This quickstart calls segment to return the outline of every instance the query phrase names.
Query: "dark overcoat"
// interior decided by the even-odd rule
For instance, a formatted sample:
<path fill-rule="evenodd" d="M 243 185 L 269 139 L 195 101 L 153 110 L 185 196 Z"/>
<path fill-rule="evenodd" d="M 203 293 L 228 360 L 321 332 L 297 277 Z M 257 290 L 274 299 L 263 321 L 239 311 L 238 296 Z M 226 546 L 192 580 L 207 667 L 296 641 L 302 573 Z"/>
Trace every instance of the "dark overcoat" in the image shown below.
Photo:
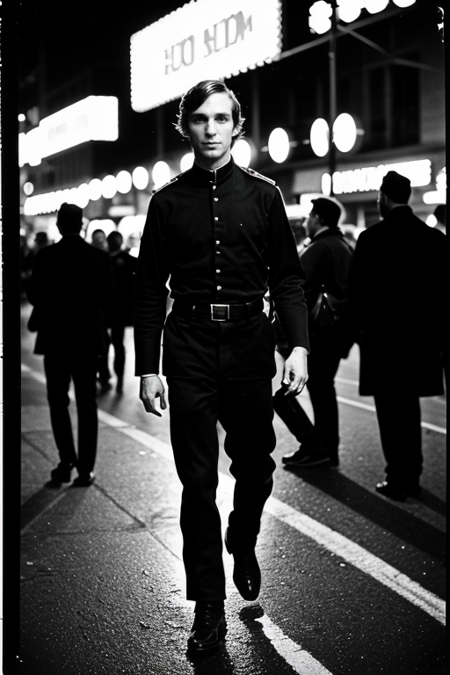
<path fill-rule="evenodd" d="M 112 294 L 112 272 L 109 254 L 88 244 L 78 235 L 65 235 L 58 243 L 41 249 L 35 257 L 32 274 L 27 291 L 27 296 L 34 309 L 37 332 L 35 353 L 44 354 L 72 350 L 100 353 L 104 347 L 107 318 L 111 310 Z"/>
<path fill-rule="evenodd" d="M 446 263 L 446 236 L 428 226 L 415 216 L 408 205 L 393 208 L 384 220 L 362 232 L 358 239 L 353 261 L 350 285 L 350 303 L 352 322 L 356 338 L 360 345 L 360 395 L 371 395 L 385 387 L 395 388 L 400 393 L 406 390 L 422 397 L 443 394 L 443 355 L 447 342 L 446 330 L 448 306 L 445 275 Z"/>

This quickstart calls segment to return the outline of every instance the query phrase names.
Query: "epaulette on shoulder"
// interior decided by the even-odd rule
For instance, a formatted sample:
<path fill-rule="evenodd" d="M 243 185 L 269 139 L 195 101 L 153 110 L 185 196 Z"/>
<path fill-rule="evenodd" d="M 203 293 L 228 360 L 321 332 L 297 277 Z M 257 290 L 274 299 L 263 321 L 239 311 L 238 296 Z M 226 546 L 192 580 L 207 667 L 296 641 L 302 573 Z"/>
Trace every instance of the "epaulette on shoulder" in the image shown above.
<path fill-rule="evenodd" d="M 276 182 L 273 180 L 259 173 L 253 169 L 249 167 L 245 167 L 237 165 L 239 168 L 251 176 L 265 181 L 275 186 L 276 186 Z"/>
<path fill-rule="evenodd" d="M 179 179 L 182 174 L 178 174 L 178 175 L 174 177 L 166 183 L 158 188 L 152 191 L 152 196 L 153 196 L 158 193 L 162 190 L 174 183 Z"/>

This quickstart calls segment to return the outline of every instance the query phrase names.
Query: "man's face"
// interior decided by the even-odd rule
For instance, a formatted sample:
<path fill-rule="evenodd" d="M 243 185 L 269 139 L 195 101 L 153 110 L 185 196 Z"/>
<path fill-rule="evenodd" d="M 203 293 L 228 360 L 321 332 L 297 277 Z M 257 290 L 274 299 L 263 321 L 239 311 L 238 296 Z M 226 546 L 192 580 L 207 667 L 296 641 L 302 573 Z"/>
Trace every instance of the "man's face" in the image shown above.
<path fill-rule="evenodd" d="M 232 114 L 232 102 L 227 93 L 216 93 L 209 96 L 199 108 L 189 114 L 188 123 L 189 135 L 196 162 L 204 168 L 211 170 L 218 168 L 228 161 L 233 137 L 238 132 L 234 130 L 234 124 Z"/>
<path fill-rule="evenodd" d="M 377 203 L 379 212 L 382 217 L 385 218 L 389 212 L 389 210 L 386 203 L 386 198 L 383 192 L 380 190 L 378 194 L 378 196 Z"/>
<path fill-rule="evenodd" d="M 320 226 L 320 221 L 318 215 L 312 210 L 309 215 L 306 225 L 306 231 L 309 237 L 313 237 L 319 228 Z"/>

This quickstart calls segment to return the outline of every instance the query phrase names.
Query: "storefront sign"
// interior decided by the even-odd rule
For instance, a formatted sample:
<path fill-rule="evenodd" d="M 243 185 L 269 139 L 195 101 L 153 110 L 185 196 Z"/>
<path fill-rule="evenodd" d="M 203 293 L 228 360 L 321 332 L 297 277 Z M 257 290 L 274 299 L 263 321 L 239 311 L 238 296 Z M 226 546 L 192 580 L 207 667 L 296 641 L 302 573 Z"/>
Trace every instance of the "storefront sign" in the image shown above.
<path fill-rule="evenodd" d="M 26 163 L 33 165 L 38 165 L 42 159 L 85 142 L 96 140 L 105 141 L 115 141 L 118 137 L 118 98 L 111 96 L 90 96 L 41 120 L 40 125 L 28 133 L 19 135 L 19 163 L 21 167 Z"/>
<path fill-rule="evenodd" d="M 412 187 L 418 187 L 430 185 L 431 179 L 431 161 L 428 159 L 382 164 L 377 166 L 365 167 L 343 171 L 336 171 L 333 175 L 333 189 L 335 194 L 341 194 L 372 191 L 378 191 L 384 176 L 390 170 L 396 171 L 410 179 Z M 329 174 L 323 174 L 322 182 L 326 176 L 325 182 L 329 181 Z"/>
<path fill-rule="evenodd" d="M 186 5 L 131 36 L 131 104 L 134 111 L 143 112 L 178 98 L 193 85 L 202 80 L 229 77 L 277 58 L 281 50 L 281 0 L 228 0 L 224 3 L 213 0 L 197 0 Z"/>

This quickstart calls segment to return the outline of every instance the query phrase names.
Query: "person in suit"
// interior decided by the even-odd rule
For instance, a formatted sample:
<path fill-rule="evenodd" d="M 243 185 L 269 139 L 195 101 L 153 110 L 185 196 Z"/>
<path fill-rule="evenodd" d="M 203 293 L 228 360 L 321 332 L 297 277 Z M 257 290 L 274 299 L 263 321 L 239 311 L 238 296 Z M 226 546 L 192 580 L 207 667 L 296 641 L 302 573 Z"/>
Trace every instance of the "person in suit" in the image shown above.
<path fill-rule="evenodd" d="M 123 235 L 118 231 L 112 231 L 107 238 L 108 248 L 111 259 L 114 279 L 115 294 L 110 323 L 110 341 L 114 350 L 114 358 L 113 367 L 117 378 L 116 387 L 117 393 L 122 394 L 126 355 L 124 341 L 125 327 L 133 325 L 133 317 L 132 313 L 134 301 L 134 294 L 135 276 L 137 260 L 122 248 L 123 244 Z"/>
<path fill-rule="evenodd" d="M 311 241 L 299 254 L 306 278 L 306 299 L 309 311 L 309 327 L 311 350 L 308 356 L 308 379 L 307 386 L 314 414 L 314 426 L 296 397 L 286 397 L 282 387 L 276 392 L 273 399 L 274 409 L 297 439 L 301 445 L 296 451 L 283 456 L 282 461 L 286 466 L 301 468 L 339 465 L 339 416 L 334 381 L 342 356 L 349 351 L 346 342 L 347 321 L 346 316 L 348 282 L 353 252 L 338 225 L 342 212 L 342 206 L 337 200 L 322 197 L 312 200 L 312 208 L 305 228 Z M 336 316 L 329 323 L 327 312 L 323 317 L 323 309 L 317 306 L 324 302 L 331 303 Z M 277 347 L 282 353 L 282 345 Z"/>
<path fill-rule="evenodd" d="M 51 471 L 51 482 L 56 483 L 70 482 L 72 469 L 76 467 L 78 475 L 74 481 L 75 486 L 88 486 L 93 482 L 97 445 L 98 423 L 96 397 L 97 358 L 105 343 L 106 323 L 112 296 L 112 275 L 109 254 L 87 244 L 80 236 L 82 224 L 82 210 L 76 205 L 63 203 L 58 211 L 57 226 L 62 236 L 58 243 L 40 250 L 36 256 L 27 292 L 28 299 L 33 306 L 37 335 L 34 352 L 43 355 L 52 428 L 60 460 L 58 466 Z M 78 452 L 76 451 L 69 410 L 70 399 L 68 394 L 71 379 L 74 383 L 78 420 Z"/>
<path fill-rule="evenodd" d="M 447 349 L 446 318 L 448 303 L 445 274 L 445 236 L 416 217 L 408 203 L 411 193 L 410 179 L 390 170 L 383 179 L 378 197 L 378 207 L 382 220 L 361 233 L 358 239 L 353 260 L 349 292 L 351 322 L 356 339 L 360 347 L 360 368 L 359 391 L 362 396 L 374 395 L 382 448 L 386 462 L 386 478 L 375 486 L 378 493 L 403 502 L 408 496 L 419 497 L 421 492 L 420 479 L 423 462 L 421 442 L 421 420 L 420 397 L 443 394 L 443 353 Z"/>
<path fill-rule="evenodd" d="M 151 198 L 139 254 L 136 285 L 135 325 L 136 375 L 141 376 L 140 397 L 147 412 L 160 415 L 155 406 L 159 397 L 161 410 L 166 408 L 164 385 L 159 377 L 161 334 L 164 326 L 163 368 L 169 390 L 171 440 L 178 474 L 183 486 L 180 522 L 184 543 L 183 554 L 187 584 L 187 599 L 195 601 L 195 618 L 187 646 L 193 654 L 214 648 L 223 640 L 226 629 L 224 609 L 225 587 L 220 516 L 216 503 L 219 445 L 216 426 L 219 420 L 226 432 L 225 449 L 232 461 L 230 471 L 236 480 L 233 505 L 225 535 L 226 548 L 234 558 L 233 580 L 241 595 L 249 601 L 258 598 L 261 576 L 255 550 L 264 505 L 272 490 L 275 463 L 271 456 L 276 442 L 272 423 L 273 417 L 271 380 L 275 372 L 275 337 L 271 321 L 265 312 L 263 298 L 269 290 L 287 337 L 290 353 L 285 363 L 284 378 L 287 394 L 299 394 L 307 378 L 307 311 L 303 293 L 304 276 L 281 194 L 273 181 L 235 164 L 230 147 L 240 135 L 243 121 L 239 102 L 222 81 L 208 80 L 193 87 L 182 97 L 177 129 L 190 141 L 195 157 L 194 166 L 155 192 Z M 166 321 L 168 285 L 174 303 Z"/>

